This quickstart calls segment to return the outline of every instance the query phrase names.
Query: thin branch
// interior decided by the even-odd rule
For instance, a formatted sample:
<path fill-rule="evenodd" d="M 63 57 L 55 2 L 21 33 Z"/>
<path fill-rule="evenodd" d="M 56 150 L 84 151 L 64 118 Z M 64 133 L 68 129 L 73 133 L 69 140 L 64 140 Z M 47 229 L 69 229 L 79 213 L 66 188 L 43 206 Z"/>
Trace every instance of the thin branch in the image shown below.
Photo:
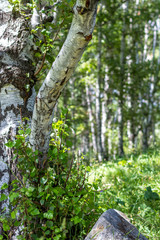
<path fill-rule="evenodd" d="M 41 64 L 39 68 L 34 75 L 34 76 L 38 75 L 41 70 L 42 70 L 45 60 L 46 54 L 48 52 L 45 52 L 43 56 Z M 60 25 L 60 26 L 55 35 L 52 43 L 54 43 L 57 38 L 59 32 L 65 19 L 66 18 L 64 18 L 61 24 Z"/>

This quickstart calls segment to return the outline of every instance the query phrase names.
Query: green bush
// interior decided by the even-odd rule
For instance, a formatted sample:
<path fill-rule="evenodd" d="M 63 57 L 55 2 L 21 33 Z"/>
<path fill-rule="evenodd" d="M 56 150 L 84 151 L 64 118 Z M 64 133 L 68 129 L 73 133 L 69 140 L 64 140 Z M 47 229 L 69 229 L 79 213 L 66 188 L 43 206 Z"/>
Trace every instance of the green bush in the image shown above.
<path fill-rule="evenodd" d="M 69 145 L 72 143 L 66 141 L 69 129 L 68 125 L 63 116 L 61 120 L 53 124 L 53 131 L 49 149 L 48 156 L 42 167 L 39 167 L 39 155 L 38 151 L 34 151 L 30 148 L 27 140 L 31 129 L 21 126 L 17 135 L 15 141 L 9 141 L 6 145 L 11 148 L 14 148 L 14 156 L 17 160 L 17 168 L 19 173 L 11 183 L 12 189 L 9 194 L 10 208 L 10 212 L 7 220 L 5 215 L 0 217 L 0 221 L 3 225 L 4 237 L 0 239 L 8 239 L 8 236 L 19 227 L 20 231 L 18 239 L 24 240 L 33 239 L 41 240 L 76 239 L 83 239 L 95 219 L 96 209 L 96 199 L 98 195 L 92 190 L 92 186 L 86 182 L 88 172 L 90 169 L 82 164 L 82 159 L 78 161 L 69 153 L 69 148 L 64 145 L 64 141 Z M 8 197 L 2 194 L 0 201 L 4 200 Z M 7 184 L 3 184 L 2 189 L 8 188 Z"/>

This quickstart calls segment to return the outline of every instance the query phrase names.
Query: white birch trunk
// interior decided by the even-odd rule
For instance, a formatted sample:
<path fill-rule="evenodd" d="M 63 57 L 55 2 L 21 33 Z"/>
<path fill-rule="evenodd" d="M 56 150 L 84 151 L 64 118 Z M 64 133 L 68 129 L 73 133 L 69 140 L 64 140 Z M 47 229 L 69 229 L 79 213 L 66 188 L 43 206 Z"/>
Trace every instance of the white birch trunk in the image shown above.
<path fill-rule="evenodd" d="M 101 23 L 99 23 L 98 41 L 98 49 L 97 66 L 97 73 L 96 90 L 96 114 L 97 132 L 97 146 L 98 160 L 100 163 L 103 159 L 103 154 L 102 137 L 102 100 L 101 102 L 102 94 L 102 90 L 101 92 L 102 84 L 102 76 L 101 71 L 102 65 L 101 61 L 102 49 L 102 34 Z M 100 13 L 102 9 L 102 4 L 100 7 Z"/>
<path fill-rule="evenodd" d="M 92 37 L 93 28 L 94 28 L 97 9 L 97 0 L 77 0 L 77 1 L 73 9 L 74 13 L 73 21 L 66 40 L 61 50 L 51 68 L 44 82 L 37 95 L 33 113 L 31 133 L 30 140 L 31 145 L 34 149 L 38 149 L 42 153 L 41 157 L 41 164 L 46 155 L 48 150 L 51 128 L 55 105 L 64 87 L 74 71 L 78 62 L 80 59 L 89 41 Z"/>
<path fill-rule="evenodd" d="M 86 97 L 88 108 L 89 121 L 90 125 L 91 131 L 92 145 L 94 153 L 98 154 L 97 153 L 97 149 L 96 138 L 95 132 L 94 119 L 92 111 L 91 101 L 90 96 L 89 87 L 86 82 Z"/>
<path fill-rule="evenodd" d="M 143 123 L 143 140 L 142 138 L 143 146 L 143 150 L 145 150 L 148 148 L 149 144 L 149 140 L 150 132 L 152 132 L 152 129 L 154 125 L 154 118 L 153 114 L 154 102 L 154 95 L 157 83 L 157 71 L 155 74 L 151 76 L 149 85 L 149 89 L 147 95 L 148 114 L 146 118 Z M 153 31 L 153 43 L 152 60 L 152 67 L 154 67 L 155 52 L 157 40 L 157 27 L 155 24 Z M 158 67 L 158 64 L 157 65 Z"/>
<path fill-rule="evenodd" d="M 123 21 L 123 27 L 122 32 L 121 45 L 120 62 L 120 68 L 121 76 L 120 83 L 119 98 L 118 115 L 119 133 L 119 155 L 122 156 L 124 155 L 123 144 L 123 135 L 124 121 L 123 110 L 124 98 L 123 94 L 124 90 L 123 89 L 124 85 L 125 69 L 124 67 L 125 63 L 125 36 L 126 26 L 126 22 L 125 18 L 126 16 L 124 14 Z M 126 10 L 125 8 L 128 7 L 128 3 L 127 1 L 127 6 L 124 6 L 124 11 L 126 12 Z"/>
<path fill-rule="evenodd" d="M 31 118 L 32 113 L 34 104 L 35 94 L 34 90 L 32 90 L 34 83 L 30 81 L 30 79 L 35 80 L 34 75 L 34 69 L 32 64 L 33 58 L 33 44 L 29 37 L 30 35 L 28 30 L 28 26 L 26 20 L 22 17 L 17 17 L 12 15 L 12 9 L 7 0 L 0 1 L 0 10 L 1 8 L 0 16 L 0 67 L 1 65 L 0 74 L 0 188 L 5 182 L 9 186 L 5 193 L 8 194 L 10 190 L 10 185 L 13 178 L 13 173 L 17 175 L 16 168 L 16 164 L 15 159 L 13 162 L 13 151 L 5 146 L 5 143 L 10 139 L 14 139 L 17 132 L 17 129 L 20 124 L 21 117 L 26 117 Z M 0 202 L 0 213 L 5 206 L 8 211 L 8 202 Z M 0 191 L 0 196 L 3 191 Z M 0 231 L 1 234 L 1 228 Z"/>

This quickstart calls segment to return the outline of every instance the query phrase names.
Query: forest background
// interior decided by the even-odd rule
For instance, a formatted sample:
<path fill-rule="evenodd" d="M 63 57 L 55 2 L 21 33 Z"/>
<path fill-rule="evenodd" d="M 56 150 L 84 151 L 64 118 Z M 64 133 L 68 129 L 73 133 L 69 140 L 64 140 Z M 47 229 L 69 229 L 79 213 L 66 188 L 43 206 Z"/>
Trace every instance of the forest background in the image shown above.
<path fill-rule="evenodd" d="M 54 139 L 55 133 L 59 136 L 63 133 L 65 136 L 63 140 L 64 144 L 74 158 L 77 165 L 88 166 L 87 171 L 83 171 L 82 182 L 87 179 L 88 183 L 93 184 L 95 205 L 92 209 L 96 214 L 90 223 L 85 225 L 80 216 L 72 216 L 72 222 L 83 225 L 79 228 L 86 229 L 81 233 L 83 237 L 99 215 L 109 208 L 116 208 L 127 214 L 132 221 L 148 239 L 159 239 L 160 235 L 160 202 L 158 194 L 160 190 L 160 180 L 159 176 L 160 164 L 159 148 L 160 144 L 159 132 L 160 117 L 160 80 L 159 70 L 160 64 L 160 0 L 136 0 L 130 1 L 106 0 L 99 3 L 96 25 L 92 38 L 74 74 L 65 88 L 55 108 L 53 121 L 54 129 L 51 136 L 53 141 L 59 141 Z M 51 20 L 35 27 L 32 31 L 31 39 L 36 39 L 37 32 L 41 32 L 41 40 L 34 40 L 39 50 L 35 54 L 36 59 L 40 62 L 37 73 L 36 91 L 38 91 L 61 47 L 66 38 L 72 17 L 70 13 L 75 1 L 60 1 L 55 6 L 54 10 L 49 8 L 43 9 L 41 14 L 47 15 Z M 61 229 L 57 226 L 57 234 L 54 239 L 62 239 Z M 15 11 L 19 10 L 19 1 L 12 1 Z M 7 224 L 3 219 L 3 224 L 6 224 L 5 232 L 10 231 Z M 54 29 L 54 42 L 53 39 L 53 32 L 50 32 L 50 28 Z M 46 236 L 49 234 L 45 228 Z M 30 8 L 34 8 L 31 3 Z M 30 87 L 26 84 L 26 89 Z M 74 229 L 75 239 L 76 234 Z M 74 239 L 72 234 L 71 239 Z"/>

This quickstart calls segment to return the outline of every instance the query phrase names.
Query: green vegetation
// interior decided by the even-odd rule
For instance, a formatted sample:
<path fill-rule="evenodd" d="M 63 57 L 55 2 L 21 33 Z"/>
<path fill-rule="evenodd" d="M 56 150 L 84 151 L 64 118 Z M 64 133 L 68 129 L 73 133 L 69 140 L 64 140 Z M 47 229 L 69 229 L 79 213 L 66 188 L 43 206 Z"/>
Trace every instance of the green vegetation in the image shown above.
<path fill-rule="evenodd" d="M 84 238 L 100 215 L 108 209 L 113 208 L 121 211 L 127 215 L 132 223 L 149 239 L 159 239 L 160 235 L 160 199 L 159 195 L 160 189 L 160 179 L 159 175 L 160 167 L 160 152 L 153 150 L 144 154 L 135 155 L 99 164 L 94 163 L 92 167 L 84 165 L 84 157 L 77 158 L 70 153 L 71 142 L 67 140 L 71 129 L 69 126 L 71 122 L 65 119 L 66 110 L 62 110 L 64 114 L 61 114 L 61 120 L 53 123 L 53 131 L 51 135 L 50 147 L 48 157 L 46 163 L 42 167 L 38 165 L 38 152 L 33 152 L 28 144 L 27 139 L 30 133 L 30 129 L 26 128 L 22 125 L 17 136 L 15 141 L 9 141 L 6 145 L 11 148 L 14 148 L 15 157 L 18 161 L 17 166 L 19 173 L 12 182 L 12 189 L 9 196 L 10 202 L 10 210 L 8 216 L 2 214 L 0 220 L 3 225 L 4 234 L 0 239 L 10 239 L 10 233 L 14 231 L 18 226 L 23 226 L 17 239 L 25 240 L 30 239 L 52 240 L 66 239 L 79 240 Z M 6 200 L 7 196 L 3 193 L 1 196 L 0 201 Z M 5 183 L 0 190 L 4 190 L 9 186 Z"/>
<path fill-rule="evenodd" d="M 18 228 L 21 230 L 17 237 L 18 239 L 23 240 L 33 239 L 34 240 L 61 240 L 66 239 L 70 240 L 83 239 L 89 230 L 90 226 L 95 222 L 95 214 L 101 213 L 99 208 L 98 210 L 98 193 L 96 196 L 94 189 L 87 181 L 87 172 L 90 168 L 83 165 L 83 156 L 79 159 L 77 159 L 69 153 L 70 148 L 63 145 L 69 133 L 70 129 L 65 118 L 62 116 L 61 120 L 53 123 L 53 131 L 48 155 L 43 165 L 40 165 L 38 159 L 40 153 L 31 149 L 27 140 L 30 133 L 30 129 L 26 128 L 22 125 L 14 141 L 9 140 L 6 146 L 14 149 L 14 159 L 17 160 L 17 169 L 19 173 L 11 183 L 11 190 L 9 195 L 10 207 L 8 216 L 2 214 L 0 217 L 0 222 L 2 223 L 4 232 L 0 239 L 10 239 L 11 235 Z M 0 198 L 0 202 L 7 200 L 8 196 L 3 192 Z M 1 188 L 2 192 L 9 187 L 5 182 Z M 71 143 L 67 141 L 66 144 L 71 146 Z"/>
<path fill-rule="evenodd" d="M 160 239 L 160 178 L 159 174 L 160 170 L 160 152 L 152 150 L 144 154 L 132 155 L 127 158 L 120 159 L 99 165 L 99 164 L 93 166 L 89 179 L 89 182 L 93 182 L 97 185 L 100 192 L 98 203 L 99 208 L 102 208 L 102 212 L 103 212 L 110 208 L 114 208 L 121 211 L 127 215 L 133 225 L 134 224 L 148 239 L 153 240 Z"/>

